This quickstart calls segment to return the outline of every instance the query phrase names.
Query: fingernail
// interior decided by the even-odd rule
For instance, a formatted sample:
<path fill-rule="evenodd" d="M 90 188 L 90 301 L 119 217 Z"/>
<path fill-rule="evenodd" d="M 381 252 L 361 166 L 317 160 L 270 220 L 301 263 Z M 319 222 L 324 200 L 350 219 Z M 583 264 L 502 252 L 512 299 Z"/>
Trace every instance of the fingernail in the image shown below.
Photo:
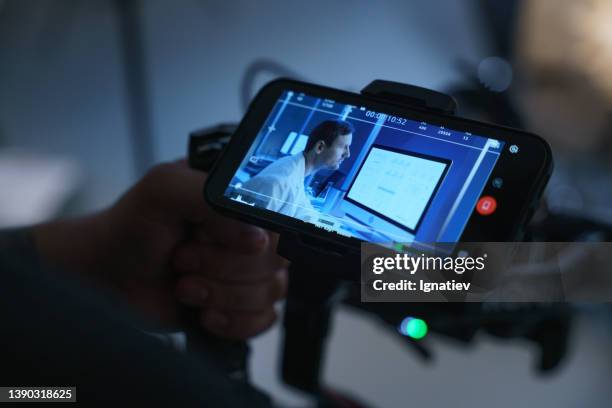
<path fill-rule="evenodd" d="M 262 240 L 266 238 L 266 234 L 264 230 L 258 227 L 252 226 L 250 226 L 245 229 L 245 233 L 248 238 L 254 241 L 258 241 Z"/>
<path fill-rule="evenodd" d="M 193 251 L 187 250 L 183 250 L 178 252 L 176 260 L 176 267 L 180 270 L 186 272 L 194 272 L 198 271 L 200 262 L 199 261 L 199 257 Z"/>
<path fill-rule="evenodd" d="M 268 244 L 268 235 L 266 231 L 260 228 L 252 226 L 247 226 L 249 227 L 243 229 L 242 242 L 245 248 L 250 252 L 260 252 L 266 248 Z"/>
<path fill-rule="evenodd" d="M 213 328 L 222 329 L 227 326 L 228 322 L 228 318 L 221 313 L 213 310 L 208 311 L 205 317 L 205 324 Z"/>

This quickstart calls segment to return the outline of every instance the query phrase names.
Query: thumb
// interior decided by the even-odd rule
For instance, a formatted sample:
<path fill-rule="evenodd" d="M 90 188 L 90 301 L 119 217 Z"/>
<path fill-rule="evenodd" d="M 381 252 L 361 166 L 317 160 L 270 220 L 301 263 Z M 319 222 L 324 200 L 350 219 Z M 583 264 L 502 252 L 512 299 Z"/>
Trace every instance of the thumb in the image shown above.
<path fill-rule="evenodd" d="M 189 168 L 185 160 L 162 164 L 153 168 L 145 178 L 150 178 L 146 182 L 153 190 L 157 201 L 168 215 L 178 217 L 179 221 L 200 224 L 205 230 L 207 237 L 219 243 L 249 252 L 258 251 L 266 247 L 268 243 L 268 234 L 260 228 L 223 216 L 214 211 L 205 201 L 203 191 L 208 175 L 207 173 Z"/>

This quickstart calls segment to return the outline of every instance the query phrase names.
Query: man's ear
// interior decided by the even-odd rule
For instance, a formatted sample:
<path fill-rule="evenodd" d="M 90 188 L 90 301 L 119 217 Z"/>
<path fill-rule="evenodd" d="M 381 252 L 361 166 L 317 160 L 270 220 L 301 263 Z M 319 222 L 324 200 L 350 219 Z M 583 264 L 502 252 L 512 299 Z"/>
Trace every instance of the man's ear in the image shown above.
<path fill-rule="evenodd" d="M 316 142 L 315 147 L 315 151 L 318 155 L 319 154 L 324 150 L 325 146 L 326 146 L 325 141 L 321 140 L 320 140 Z"/>

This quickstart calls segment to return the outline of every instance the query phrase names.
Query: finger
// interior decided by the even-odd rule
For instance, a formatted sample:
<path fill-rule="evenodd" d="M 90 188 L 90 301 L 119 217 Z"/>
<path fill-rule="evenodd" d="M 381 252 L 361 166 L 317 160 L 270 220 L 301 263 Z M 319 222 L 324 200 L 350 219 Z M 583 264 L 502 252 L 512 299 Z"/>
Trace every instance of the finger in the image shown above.
<path fill-rule="evenodd" d="M 200 242 L 209 243 L 214 243 L 220 246 L 233 249 L 234 251 L 241 252 L 248 254 L 256 254 L 264 251 L 270 247 L 270 234 L 261 228 L 219 215 L 198 225 L 194 230 L 194 239 Z"/>
<path fill-rule="evenodd" d="M 287 286 L 287 271 L 283 269 L 276 272 L 271 279 L 249 284 L 230 284 L 192 275 L 182 277 L 177 284 L 176 294 L 180 302 L 192 306 L 199 306 L 229 312 L 247 312 L 251 313 L 262 312 L 279 300 L 286 296 Z"/>
<path fill-rule="evenodd" d="M 211 237 L 220 242 L 237 250 L 256 251 L 266 247 L 268 238 L 266 233 L 263 229 L 222 216 L 215 212 L 204 200 L 204 186 L 208 175 L 204 172 L 193 170 L 182 161 L 157 165 L 148 172 L 143 181 L 144 188 L 148 191 L 147 197 L 152 196 L 154 201 L 161 205 L 161 210 L 165 212 L 168 217 L 177 217 L 181 220 L 196 223 L 202 223 Z"/>
<path fill-rule="evenodd" d="M 175 162 L 173 163 L 164 163 L 154 166 L 144 177 L 143 182 L 150 194 L 153 195 L 156 202 L 160 203 L 165 210 L 174 210 L 170 215 L 177 215 L 184 220 L 195 222 L 202 222 L 209 217 L 210 209 L 205 202 L 203 194 L 203 190 L 208 174 L 203 172 L 192 170 L 183 162 Z"/>
<path fill-rule="evenodd" d="M 270 251 L 257 255 L 238 253 L 232 250 L 212 244 L 191 242 L 178 247 L 173 258 L 175 270 L 183 274 L 195 274 L 229 282 L 248 283 L 268 279 L 274 272 L 287 266 L 287 261 Z"/>
<path fill-rule="evenodd" d="M 234 313 L 229 313 L 218 311 L 214 309 L 209 309 L 202 312 L 201 320 L 203 327 L 215 334 L 222 337 L 238 340 L 245 340 L 255 336 L 270 328 L 277 319 L 275 308 L 271 307 L 264 312 L 253 314 L 232 312 Z"/>

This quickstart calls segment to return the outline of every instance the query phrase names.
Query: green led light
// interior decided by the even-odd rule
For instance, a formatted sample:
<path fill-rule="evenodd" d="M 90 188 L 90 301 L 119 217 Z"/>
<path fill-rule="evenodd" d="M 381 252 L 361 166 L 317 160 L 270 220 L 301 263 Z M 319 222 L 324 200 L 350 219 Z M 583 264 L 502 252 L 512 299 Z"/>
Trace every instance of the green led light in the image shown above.
<path fill-rule="evenodd" d="M 428 327 L 425 321 L 421 319 L 411 317 L 407 317 L 401 322 L 399 329 L 400 333 L 413 339 L 417 340 L 421 339 L 427 335 L 428 331 Z"/>

